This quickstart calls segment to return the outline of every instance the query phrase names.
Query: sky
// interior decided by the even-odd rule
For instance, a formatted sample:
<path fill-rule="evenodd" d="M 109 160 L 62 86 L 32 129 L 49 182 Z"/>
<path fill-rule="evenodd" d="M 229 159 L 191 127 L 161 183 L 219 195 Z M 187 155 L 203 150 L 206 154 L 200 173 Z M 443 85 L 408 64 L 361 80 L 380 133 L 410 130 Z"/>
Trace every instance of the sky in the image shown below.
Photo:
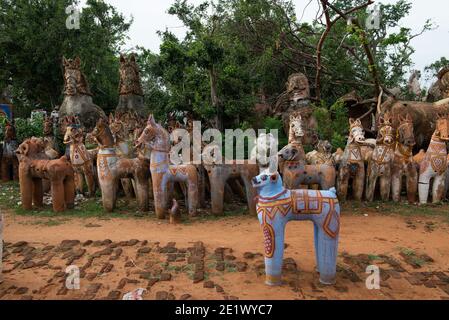
<path fill-rule="evenodd" d="M 108 3 L 114 6 L 128 18 L 133 17 L 134 21 L 129 33 L 129 39 L 127 42 L 126 49 L 130 49 L 138 45 L 150 49 L 154 52 L 158 52 L 161 41 L 156 31 L 162 31 L 168 29 L 179 37 L 185 36 L 185 29 L 180 21 L 175 17 L 167 14 L 167 10 L 174 1 L 172 0 L 104 0 Z M 445 0 L 408 0 L 414 4 L 410 16 L 401 21 L 401 25 L 412 29 L 416 33 L 419 31 L 429 17 L 438 27 L 436 30 L 430 31 L 413 40 L 412 45 L 416 51 L 412 58 L 415 64 L 415 69 L 422 70 L 428 65 L 443 56 L 449 57 L 449 24 L 447 20 L 449 9 L 449 1 Z M 296 7 L 298 19 L 302 17 L 304 22 L 311 22 L 316 14 L 318 6 L 318 0 L 292 0 Z M 203 0 L 189 0 L 188 2 L 194 4 L 198 4 L 203 2 Z M 375 2 L 388 3 L 395 3 L 397 0 L 384 0 Z M 81 0 L 82 4 L 86 0 Z"/>

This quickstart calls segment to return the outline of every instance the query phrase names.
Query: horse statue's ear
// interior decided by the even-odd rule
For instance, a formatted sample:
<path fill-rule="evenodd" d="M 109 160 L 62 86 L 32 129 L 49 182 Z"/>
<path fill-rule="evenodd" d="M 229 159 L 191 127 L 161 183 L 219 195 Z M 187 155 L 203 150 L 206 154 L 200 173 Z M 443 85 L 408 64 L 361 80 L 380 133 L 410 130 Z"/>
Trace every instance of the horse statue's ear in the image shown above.
<path fill-rule="evenodd" d="M 120 54 L 120 62 L 122 63 L 126 63 L 126 57 L 122 54 Z"/>
<path fill-rule="evenodd" d="M 62 61 L 64 67 L 68 66 L 68 61 L 65 56 L 63 56 Z"/>
<path fill-rule="evenodd" d="M 351 119 L 350 117 L 349 122 L 351 126 L 355 123 L 355 120 L 352 118 Z"/>
<path fill-rule="evenodd" d="M 75 67 L 79 69 L 81 65 L 81 60 L 79 56 L 77 56 L 74 60 Z"/>
<path fill-rule="evenodd" d="M 413 122 L 413 120 L 410 114 L 411 113 L 407 113 L 406 117 L 406 121 L 411 122 Z"/>
<path fill-rule="evenodd" d="M 150 113 L 147 124 L 151 126 L 156 126 L 156 122 L 152 113 L 151 115 Z"/>
<path fill-rule="evenodd" d="M 136 58 L 134 53 L 131 53 L 130 56 L 129 60 L 134 63 L 136 62 Z"/>

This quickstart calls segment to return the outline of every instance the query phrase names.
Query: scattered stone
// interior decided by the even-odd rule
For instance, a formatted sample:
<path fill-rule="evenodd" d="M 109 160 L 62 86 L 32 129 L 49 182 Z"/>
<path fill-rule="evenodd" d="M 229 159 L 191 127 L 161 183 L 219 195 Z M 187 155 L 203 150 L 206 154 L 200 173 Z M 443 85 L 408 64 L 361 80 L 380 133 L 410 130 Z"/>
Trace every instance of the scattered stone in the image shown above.
<path fill-rule="evenodd" d="M 124 268 L 129 268 L 134 267 L 134 265 L 132 261 L 127 261 L 124 266 L 126 267 Z"/>
<path fill-rule="evenodd" d="M 93 242 L 92 240 L 88 240 L 86 241 L 81 245 L 84 247 L 89 246 L 94 243 Z"/>
<path fill-rule="evenodd" d="M 102 284 L 100 283 L 93 283 L 95 284 L 90 284 L 87 289 L 87 293 L 86 291 L 87 296 L 91 296 L 91 295 L 95 296 L 98 292 L 102 286 Z"/>
<path fill-rule="evenodd" d="M 57 295 L 59 296 L 63 295 L 67 295 L 68 291 L 68 290 L 65 285 L 63 287 L 58 290 Z"/>
<path fill-rule="evenodd" d="M 102 256 L 111 255 L 113 253 L 113 249 L 109 248 L 104 248 L 106 249 L 97 252 L 92 255 L 92 257 L 97 258 Z"/>
<path fill-rule="evenodd" d="M 255 255 L 254 254 L 250 252 L 246 252 L 245 254 L 244 252 L 244 258 L 248 260 L 251 260 L 255 258 Z"/>
<path fill-rule="evenodd" d="M 29 244 L 25 241 L 20 241 L 16 243 L 11 246 L 15 248 L 18 247 L 22 247 L 27 245 Z"/>
<path fill-rule="evenodd" d="M 25 269 L 29 269 L 34 267 L 35 265 L 36 264 L 32 261 L 28 261 L 26 262 L 25 262 L 22 268 Z"/>
<path fill-rule="evenodd" d="M 151 248 L 147 247 L 144 247 L 137 250 L 138 254 L 147 254 L 151 252 Z"/>
<path fill-rule="evenodd" d="M 108 246 L 112 244 L 112 240 L 108 239 L 107 239 L 103 241 L 102 242 L 103 247 L 104 246 Z"/>
<path fill-rule="evenodd" d="M 149 289 L 153 286 L 158 282 L 159 282 L 159 279 L 155 278 L 151 278 L 148 283 L 147 288 L 149 288 Z"/>
<path fill-rule="evenodd" d="M 215 286 L 214 282 L 212 281 L 206 281 L 205 283 L 204 281 L 203 287 L 209 289 L 213 289 Z"/>
<path fill-rule="evenodd" d="M 139 243 L 139 240 L 133 239 L 127 242 L 127 246 L 134 246 Z"/>
<path fill-rule="evenodd" d="M 55 247 L 56 246 L 52 246 L 50 245 L 45 247 L 41 250 L 44 251 L 45 251 L 45 252 L 53 250 Z"/>
<path fill-rule="evenodd" d="M 232 261 L 236 260 L 236 257 L 232 255 L 228 255 L 223 258 L 227 261 Z"/>
<path fill-rule="evenodd" d="M 98 240 L 96 242 L 95 240 L 92 244 L 93 247 L 99 247 L 103 245 L 103 242 Z"/>
<path fill-rule="evenodd" d="M 172 279 L 172 275 L 169 273 L 162 273 L 160 276 L 160 281 L 170 281 Z"/>
<path fill-rule="evenodd" d="M 183 300 L 183 301 L 191 299 L 192 296 L 189 294 L 185 294 L 181 296 L 179 300 Z"/>
<path fill-rule="evenodd" d="M 237 262 L 236 267 L 237 265 L 237 270 L 240 272 L 246 272 L 248 267 L 248 264 L 245 262 Z"/>
<path fill-rule="evenodd" d="M 204 280 L 205 275 L 203 271 L 198 271 L 200 272 L 195 272 L 195 274 L 193 276 L 193 283 L 195 283 L 195 284 L 200 282 Z"/>
<path fill-rule="evenodd" d="M 221 287 L 221 286 L 216 284 L 215 286 L 217 294 L 218 293 L 223 293 L 224 291 L 223 287 Z"/>
<path fill-rule="evenodd" d="M 146 240 L 144 240 L 141 245 L 142 246 L 147 246 L 148 245 L 148 241 Z"/>
<path fill-rule="evenodd" d="M 94 224 L 90 223 L 84 226 L 87 228 L 98 228 L 102 227 L 102 226 L 98 224 Z"/>
<path fill-rule="evenodd" d="M 114 265 L 109 263 L 106 263 L 102 268 L 100 271 L 100 274 L 105 274 L 111 272 L 114 267 Z"/>
<path fill-rule="evenodd" d="M 156 293 L 156 300 L 168 300 L 168 296 L 169 296 L 168 292 L 164 291 L 160 291 Z"/>
<path fill-rule="evenodd" d="M 97 277 L 97 273 L 91 273 L 87 274 L 85 278 L 89 281 L 91 282 L 92 281 Z"/>
<path fill-rule="evenodd" d="M 25 287 L 21 287 L 17 289 L 14 293 L 14 295 L 22 295 L 26 294 L 29 290 L 29 289 Z"/>
<path fill-rule="evenodd" d="M 108 297 L 107 295 L 107 300 L 119 300 L 121 297 L 121 292 L 116 290 L 109 292 Z"/>

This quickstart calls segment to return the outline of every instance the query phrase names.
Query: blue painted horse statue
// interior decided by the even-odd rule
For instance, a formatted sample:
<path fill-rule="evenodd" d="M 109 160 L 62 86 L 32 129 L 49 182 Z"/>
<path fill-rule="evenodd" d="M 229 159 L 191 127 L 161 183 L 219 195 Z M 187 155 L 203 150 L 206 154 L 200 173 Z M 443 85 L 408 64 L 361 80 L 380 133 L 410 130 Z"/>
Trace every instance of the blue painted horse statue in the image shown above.
<path fill-rule="evenodd" d="M 330 285 L 335 283 L 340 224 L 340 207 L 335 188 L 326 191 L 304 190 L 289 190 L 284 188 L 282 179 L 279 173 L 269 174 L 264 172 L 253 179 L 253 185 L 258 191 L 258 200 L 257 207 L 258 217 L 262 227 L 264 236 L 265 256 L 266 284 L 272 286 L 281 285 L 284 248 L 285 227 L 288 222 L 294 220 L 302 221 L 306 220 L 314 222 L 316 260 L 321 284 Z"/>

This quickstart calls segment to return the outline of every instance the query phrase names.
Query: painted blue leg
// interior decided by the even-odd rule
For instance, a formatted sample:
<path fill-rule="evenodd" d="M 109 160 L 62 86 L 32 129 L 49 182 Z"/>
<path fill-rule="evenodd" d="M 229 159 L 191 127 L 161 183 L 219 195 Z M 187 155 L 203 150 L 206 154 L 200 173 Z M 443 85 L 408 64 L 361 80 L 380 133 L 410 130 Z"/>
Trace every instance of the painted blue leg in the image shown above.
<path fill-rule="evenodd" d="M 281 215 L 277 215 L 274 221 L 272 222 L 267 219 L 267 224 L 263 225 L 262 224 L 265 241 L 265 260 L 266 280 L 266 284 L 270 286 L 277 286 L 282 285 L 282 271 L 284 251 L 284 244 L 285 226 L 286 224 L 285 217 L 281 217 Z"/>
<path fill-rule="evenodd" d="M 318 241 L 319 235 L 319 227 L 314 221 L 314 245 L 316 260 L 316 271 L 319 272 L 319 248 L 318 244 L 320 242 Z"/>
<path fill-rule="evenodd" d="M 318 267 L 320 275 L 320 283 L 327 285 L 331 285 L 335 283 L 336 271 L 336 267 L 338 247 L 338 237 L 335 239 L 330 238 L 323 230 L 319 230 L 318 243 Z"/>

